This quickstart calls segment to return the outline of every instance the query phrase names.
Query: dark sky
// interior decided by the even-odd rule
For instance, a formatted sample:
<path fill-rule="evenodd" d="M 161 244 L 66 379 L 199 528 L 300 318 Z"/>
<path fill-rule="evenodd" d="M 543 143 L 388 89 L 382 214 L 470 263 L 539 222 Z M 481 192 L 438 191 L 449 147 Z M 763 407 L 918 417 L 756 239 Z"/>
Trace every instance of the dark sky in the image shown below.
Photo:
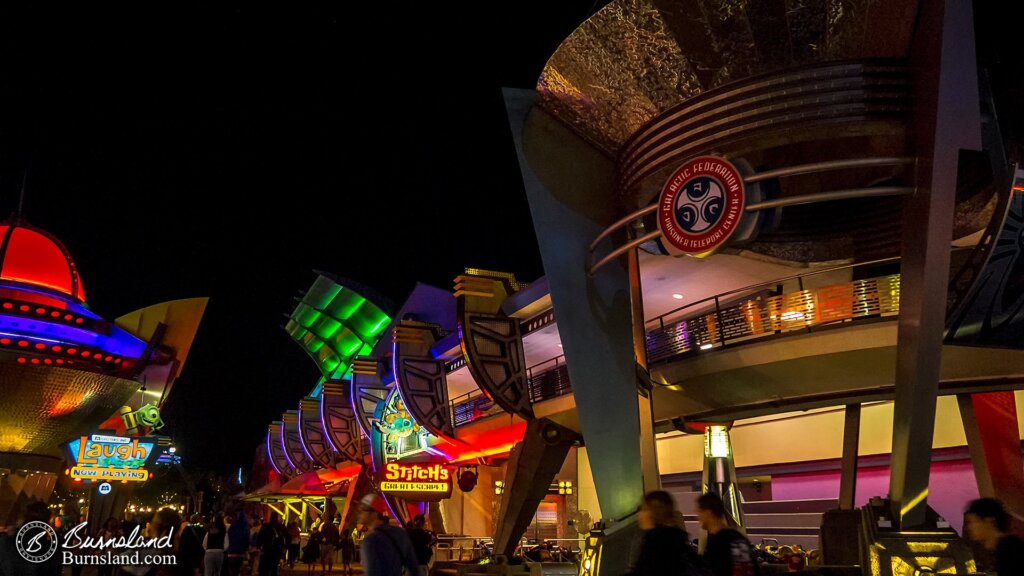
<path fill-rule="evenodd" d="M 210 7 L 176 3 L 97 12 L 95 6 L 70 12 L 2 7 L 0 16 L 0 213 L 14 211 L 23 173 L 28 170 L 26 213 L 30 222 L 60 237 L 75 256 L 92 309 L 108 319 L 163 300 L 206 295 L 212 299 L 191 355 L 164 414 L 189 466 L 227 471 L 248 464 L 268 424 L 313 387 L 316 367 L 280 328 L 293 296 L 312 282 L 314 267 L 353 278 L 400 302 L 417 280 L 447 288 L 465 265 L 508 270 L 529 281 L 543 274 L 500 93 L 501 86 L 532 87 L 546 60 L 561 41 L 596 8 L 593 0 L 538 1 L 494 5 L 484 2 L 337 3 L 327 10 L 304 10 L 292 2 L 266 8 Z"/>

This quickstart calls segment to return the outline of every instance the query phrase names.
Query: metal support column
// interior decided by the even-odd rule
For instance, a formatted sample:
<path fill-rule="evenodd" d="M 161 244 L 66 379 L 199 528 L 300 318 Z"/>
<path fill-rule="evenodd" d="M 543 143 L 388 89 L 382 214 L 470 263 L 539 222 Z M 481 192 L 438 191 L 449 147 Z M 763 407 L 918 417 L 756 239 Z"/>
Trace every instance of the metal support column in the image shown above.
<path fill-rule="evenodd" d="M 926 507 L 945 314 L 959 149 L 980 149 L 980 119 L 972 8 L 968 0 L 922 2 L 911 50 L 914 90 L 913 151 L 918 157 L 914 183 L 916 190 L 904 203 L 899 329 L 897 347 L 893 441 L 890 488 L 894 516 L 903 530 L 924 524 Z"/>
<path fill-rule="evenodd" d="M 638 388 L 639 397 L 638 401 L 640 430 L 640 460 L 645 492 L 661 489 L 660 476 L 657 459 L 656 440 L 654 432 L 653 400 L 648 377 L 645 320 L 639 258 L 639 253 L 635 249 L 628 252 L 628 270 L 630 282 L 630 292 L 633 329 L 634 352 L 638 369 L 644 373 Z"/>
<path fill-rule="evenodd" d="M 839 498 L 839 510 L 850 510 L 854 509 L 856 491 L 861 410 L 861 404 L 850 404 L 846 406 L 842 462 Z"/>

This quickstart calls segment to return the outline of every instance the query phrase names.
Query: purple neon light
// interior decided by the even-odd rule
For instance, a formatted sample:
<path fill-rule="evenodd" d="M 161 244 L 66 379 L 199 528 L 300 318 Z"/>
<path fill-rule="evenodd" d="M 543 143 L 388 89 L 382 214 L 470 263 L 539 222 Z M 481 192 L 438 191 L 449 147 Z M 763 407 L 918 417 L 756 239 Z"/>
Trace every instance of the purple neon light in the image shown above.
<path fill-rule="evenodd" d="M 327 420 L 324 411 L 324 400 L 325 396 L 321 393 L 320 398 L 320 414 L 321 424 L 324 431 L 324 434 L 327 440 L 328 444 L 334 452 L 340 454 L 341 452 L 336 445 L 335 446 L 328 430 Z"/>
<path fill-rule="evenodd" d="M 313 458 L 306 448 L 306 444 L 302 435 L 303 423 L 301 407 L 299 413 L 297 420 L 298 433 L 300 445 L 304 453 L 309 461 L 310 461 L 311 465 L 315 465 L 319 463 L 319 461 Z"/>
<path fill-rule="evenodd" d="M 271 442 L 271 434 L 268 429 L 267 436 L 267 440 L 266 445 L 269 459 L 272 466 L 276 473 L 283 476 L 283 474 L 276 464 L 273 451 L 272 450 L 270 442 Z"/>
<path fill-rule="evenodd" d="M 429 446 L 425 448 L 426 451 L 435 455 L 440 456 L 445 458 L 449 461 L 453 461 L 454 457 L 444 452 L 433 447 Z"/>
<path fill-rule="evenodd" d="M 6 327 L 7 334 L 19 338 L 31 338 L 56 344 L 66 344 L 98 348 L 109 354 L 136 359 L 142 355 L 146 347 L 146 342 L 117 327 L 112 327 L 110 336 L 102 335 L 82 328 L 47 322 L 42 319 L 26 319 L 22 317 L 0 314 L 0 327 Z"/>
<path fill-rule="evenodd" d="M 397 342 L 393 342 L 392 347 L 392 356 L 391 360 L 392 368 L 392 376 L 394 379 L 395 387 L 400 398 L 405 405 L 408 412 L 410 404 L 404 397 L 402 393 L 402 387 L 398 378 L 399 372 L 397 362 L 398 357 L 397 350 Z M 410 419 L 414 420 L 410 411 Z"/>
<path fill-rule="evenodd" d="M 286 461 L 292 469 L 298 469 L 295 465 L 291 460 L 288 454 L 287 443 L 285 442 L 286 426 L 282 421 L 281 428 L 281 437 L 280 439 L 283 450 L 282 451 Z"/>

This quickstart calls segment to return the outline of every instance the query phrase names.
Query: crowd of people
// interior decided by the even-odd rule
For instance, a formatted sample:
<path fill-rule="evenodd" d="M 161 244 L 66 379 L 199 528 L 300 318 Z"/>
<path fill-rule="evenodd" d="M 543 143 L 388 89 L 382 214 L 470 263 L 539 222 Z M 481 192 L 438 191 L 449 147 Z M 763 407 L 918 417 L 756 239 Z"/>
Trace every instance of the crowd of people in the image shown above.
<path fill-rule="evenodd" d="M 639 514 L 639 524 L 642 531 L 632 554 L 630 576 L 757 576 L 763 573 L 757 550 L 743 534 L 734 527 L 720 497 L 711 491 L 697 498 L 697 518 L 701 528 L 708 533 L 703 554 L 699 555 L 685 528 L 682 515 L 677 509 L 673 497 L 665 491 L 654 491 L 645 495 Z M 982 566 L 999 575 L 1024 573 L 1024 540 L 1009 532 L 1010 517 L 1000 502 L 992 498 L 981 498 L 971 502 L 965 513 L 965 537 L 978 546 L 980 554 L 988 556 Z M 805 567 L 802 561 L 789 563 L 789 571 L 800 571 Z"/>
<path fill-rule="evenodd" d="M 170 550 L 143 550 L 144 554 L 174 554 L 176 565 L 98 567 L 97 576 L 278 576 L 280 567 L 305 563 L 308 574 L 331 574 L 336 557 L 340 557 L 342 574 L 354 574 L 353 564 L 360 563 L 366 576 L 427 576 L 436 538 L 426 527 L 424 515 L 417 515 L 404 527 L 396 525 L 375 505 L 376 496 L 370 495 L 358 503 L 359 524 L 350 530 L 342 524 L 340 516 L 326 517 L 313 527 L 305 541 L 296 521 L 284 526 L 275 513 L 266 522 L 241 512 L 231 516 L 217 515 L 207 519 L 197 515 L 185 522 L 171 507 L 158 510 L 149 522 L 141 524 L 130 518 L 123 521 L 111 518 L 89 534 L 108 539 L 130 534 L 137 529 L 147 537 L 175 536 Z M 762 573 L 755 547 L 732 524 L 721 499 L 714 493 L 703 494 L 697 501 L 699 525 L 707 534 L 703 554 L 697 554 L 672 496 L 663 490 L 647 493 L 638 516 L 641 532 L 631 557 L 631 576 L 756 576 Z M 979 553 L 989 556 L 987 568 L 1001 575 L 1015 573 L 1024 565 L 1024 541 L 1009 532 L 1010 517 L 999 501 L 985 497 L 971 502 L 965 513 L 965 536 L 977 545 Z M 65 573 L 58 553 L 44 563 L 29 562 L 16 552 L 15 536 L 17 528 L 31 521 L 48 523 L 61 533 L 70 528 L 52 520 L 47 504 L 32 501 L 24 509 L 21 523 L 5 531 L 0 528 L 0 576 L 57 576 Z M 81 574 L 81 565 L 70 569 L 73 575 Z"/>
<path fill-rule="evenodd" d="M 373 508 L 374 496 L 359 502 L 359 525 L 350 528 L 342 525 L 340 515 L 322 518 L 305 538 L 297 521 L 284 525 L 275 513 L 267 521 L 239 512 L 228 516 L 217 514 L 207 518 L 196 514 L 186 521 L 172 508 L 163 508 L 157 511 L 148 522 L 141 523 L 130 517 L 122 522 L 112 517 L 95 530 L 83 530 L 82 534 L 108 540 L 130 535 L 136 529 L 147 538 L 171 535 L 172 548 L 163 550 L 143 550 L 142 554 L 165 554 L 174 556 L 175 564 L 159 566 L 97 566 L 94 573 L 98 576 L 278 576 L 281 567 L 294 568 L 297 563 L 305 563 L 308 574 L 331 574 L 337 559 L 343 575 L 355 574 L 355 565 L 361 563 L 364 574 L 381 576 L 400 575 L 404 567 L 413 576 L 425 575 L 432 553 L 435 536 L 425 528 L 425 518 L 419 514 L 404 529 L 391 524 L 389 517 Z M 15 539 L 18 529 L 29 522 L 44 522 L 55 528 L 58 545 L 70 527 L 52 516 L 46 503 L 35 501 L 24 507 L 18 524 L 7 529 L 0 528 L 0 576 L 61 576 L 66 572 L 59 553 L 41 563 L 29 562 L 17 552 Z M 75 565 L 66 569 L 74 576 L 81 575 L 85 566 Z"/>

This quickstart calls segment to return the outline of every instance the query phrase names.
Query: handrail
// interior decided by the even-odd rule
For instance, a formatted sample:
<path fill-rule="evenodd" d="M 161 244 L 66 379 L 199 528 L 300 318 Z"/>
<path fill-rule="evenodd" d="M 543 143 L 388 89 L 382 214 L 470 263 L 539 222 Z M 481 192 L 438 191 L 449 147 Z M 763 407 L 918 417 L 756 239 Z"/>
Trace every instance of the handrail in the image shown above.
<path fill-rule="evenodd" d="M 736 294 L 750 292 L 760 288 L 770 287 L 794 280 L 799 280 L 811 276 L 849 269 L 890 263 L 899 261 L 900 257 L 885 258 L 813 270 L 785 277 L 775 279 L 724 292 L 698 300 L 689 303 L 664 313 L 645 322 L 645 331 L 648 324 L 659 322 L 660 328 L 664 328 L 664 319 L 681 311 L 705 303 L 719 301 L 724 297 Z"/>
<path fill-rule="evenodd" d="M 560 355 L 538 363 L 534 365 L 527 368 L 527 372 L 528 378 L 532 378 L 534 370 L 538 367 L 549 363 L 554 362 L 553 368 L 557 368 L 560 364 L 564 362 L 565 354 L 560 354 Z M 547 371 L 546 370 L 539 373 L 543 373 Z"/>
<path fill-rule="evenodd" d="M 806 290 L 803 285 L 803 276 L 799 277 L 799 290 L 767 296 L 750 295 L 723 308 L 719 296 L 712 297 L 714 308 L 711 312 L 680 316 L 666 324 L 663 316 L 658 319 L 659 327 L 647 331 L 645 344 L 649 362 L 657 362 L 697 350 L 705 350 L 797 330 L 811 332 L 813 327 L 868 318 L 881 318 L 895 316 L 899 311 L 899 273 L 838 283 Z"/>

